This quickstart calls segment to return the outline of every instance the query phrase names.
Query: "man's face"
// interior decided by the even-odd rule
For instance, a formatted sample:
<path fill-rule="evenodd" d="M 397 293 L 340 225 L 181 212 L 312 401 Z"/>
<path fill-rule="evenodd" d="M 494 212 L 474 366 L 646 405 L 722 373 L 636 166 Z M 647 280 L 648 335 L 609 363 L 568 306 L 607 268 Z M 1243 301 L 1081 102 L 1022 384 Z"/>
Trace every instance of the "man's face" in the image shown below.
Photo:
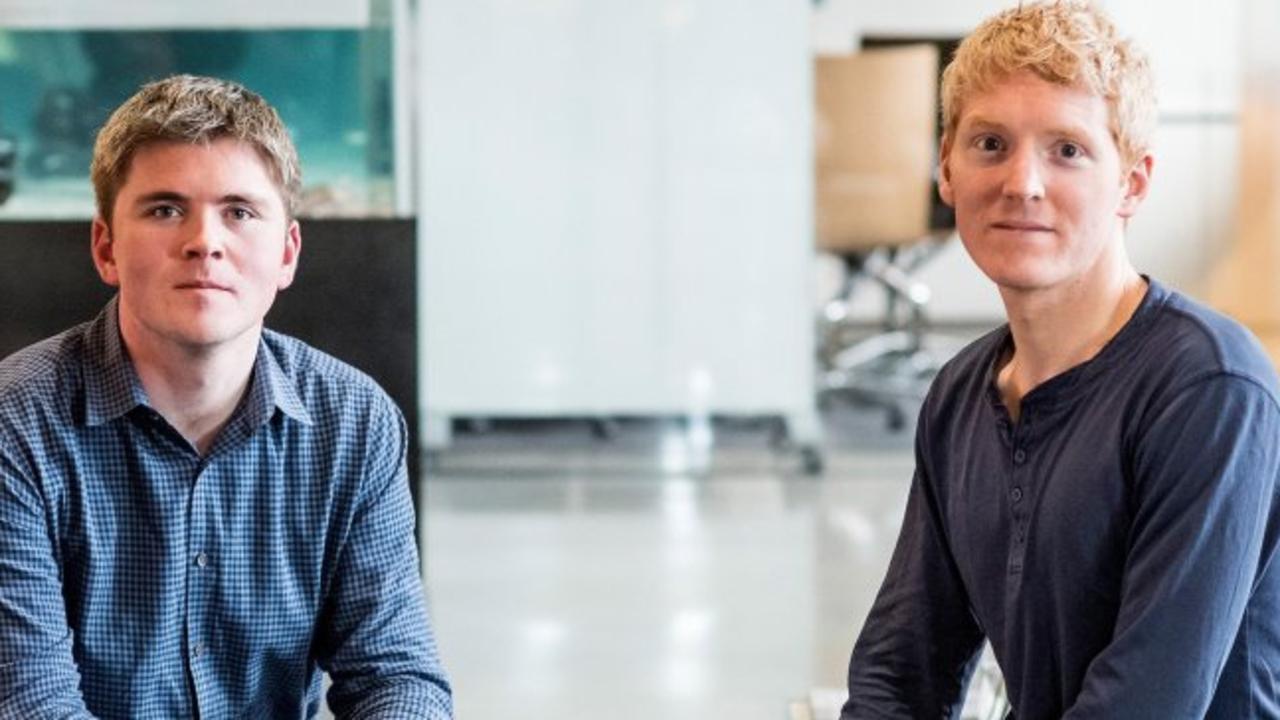
<path fill-rule="evenodd" d="M 110 228 L 100 217 L 93 222 L 94 261 L 104 282 L 120 288 L 120 324 L 128 339 L 199 351 L 256 336 L 277 292 L 292 283 L 301 245 L 299 226 L 287 216 L 281 194 L 261 158 L 250 145 L 226 137 L 207 144 L 157 142 L 140 147 L 132 158 L 126 179 L 115 200 Z"/>
<path fill-rule="evenodd" d="M 1151 169 L 1150 155 L 1125 168 L 1109 128 L 1109 109 L 1104 99 L 1087 91 L 1049 83 L 1028 71 L 1010 77 L 966 101 L 954 135 L 942 148 L 940 191 L 944 200 L 956 210 L 957 229 L 967 250 L 981 270 L 1003 290 L 1032 291 L 1064 287 L 1090 280 L 1095 272 L 1105 271 L 1103 259 L 1122 251 L 1124 221 L 1134 213 L 1146 193 Z"/>

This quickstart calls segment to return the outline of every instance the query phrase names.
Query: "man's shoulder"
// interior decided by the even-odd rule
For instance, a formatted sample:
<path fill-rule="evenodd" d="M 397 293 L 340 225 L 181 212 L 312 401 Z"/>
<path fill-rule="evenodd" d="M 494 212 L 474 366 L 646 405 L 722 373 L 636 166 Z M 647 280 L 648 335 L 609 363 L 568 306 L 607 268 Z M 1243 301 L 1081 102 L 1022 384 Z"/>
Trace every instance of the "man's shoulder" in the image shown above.
<path fill-rule="evenodd" d="M 939 430 L 945 419 L 952 419 L 981 407 L 985 401 L 992 366 L 1009 340 L 1008 324 L 1002 324 L 969 343 L 943 364 L 931 383 L 920 409 L 919 422 L 917 426 L 917 441 Z"/>
<path fill-rule="evenodd" d="M 82 356 L 83 337 L 85 325 L 82 324 L 23 348 L 0 360 L 0 418 L 33 406 L 50 404 L 70 390 L 68 382 Z"/>
<path fill-rule="evenodd" d="M 1280 399 L 1280 384 L 1275 367 L 1256 336 L 1236 320 L 1177 292 L 1170 292 L 1167 300 L 1158 308 L 1135 356 L 1137 362 L 1173 382 L 1193 383 L 1209 377 L 1228 376 L 1240 378 L 1258 386 L 1275 399 Z"/>
<path fill-rule="evenodd" d="M 391 410 L 395 406 L 387 394 L 375 380 L 363 371 L 295 337 L 264 328 L 262 339 L 267 351 L 285 380 L 296 393 L 308 412 L 324 414 L 333 411 L 350 411 L 353 405 Z"/>
<path fill-rule="evenodd" d="M 367 374 L 347 363 L 296 338 L 264 329 L 262 341 L 275 366 L 276 382 L 286 385 L 275 389 L 277 401 L 296 417 L 302 417 L 313 432 L 326 438 L 331 451 L 350 460 L 359 460 L 374 477 L 391 476 L 404 458 L 408 442 L 407 428 L 401 411 L 385 391 Z"/>
<path fill-rule="evenodd" d="M 1009 329 L 1007 324 L 1002 324 L 970 342 L 942 365 L 931 387 L 930 395 L 934 397 L 952 396 L 958 393 L 964 394 L 981 390 L 997 357 L 1009 340 Z"/>
<path fill-rule="evenodd" d="M 1009 329 L 1007 324 L 1003 323 L 981 335 L 967 344 L 945 363 L 939 374 L 941 376 L 963 375 L 987 372 L 988 364 L 994 360 L 994 356 L 1009 339 Z"/>

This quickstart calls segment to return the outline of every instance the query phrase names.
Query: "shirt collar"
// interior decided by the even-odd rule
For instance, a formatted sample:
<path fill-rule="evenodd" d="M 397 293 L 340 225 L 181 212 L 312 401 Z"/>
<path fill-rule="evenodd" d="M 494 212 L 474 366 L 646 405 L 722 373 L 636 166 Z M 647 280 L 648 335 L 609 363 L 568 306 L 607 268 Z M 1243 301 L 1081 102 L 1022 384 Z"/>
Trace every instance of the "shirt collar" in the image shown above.
<path fill-rule="evenodd" d="M 253 424 L 266 422 L 277 408 L 286 415 L 306 425 L 312 425 L 314 421 L 298 394 L 295 384 L 276 358 L 267 341 L 268 331 L 263 329 L 263 336 L 259 341 L 253 374 L 243 407 Z"/>
<path fill-rule="evenodd" d="M 1023 398 L 1022 406 L 1024 412 L 1033 407 L 1048 412 L 1065 405 L 1082 396 L 1075 390 L 1084 386 L 1116 363 L 1125 361 L 1130 353 L 1140 347 L 1148 326 L 1171 295 L 1170 291 L 1162 284 L 1146 275 L 1141 275 L 1148 285 L 1146 293 L 1130 318 L 1094 357 L 1051 378 L 1035 388 Z M 987 357 L 984 381 L 990 402 L 997 407 L 1004 407 L 996 382 L 1001 361 L 1012 346 L 1012 337 L 1007 324 L 996 332 L 992 351 Z"/>
<path fill-rule="evenodd" d="M 87 426 L 103 425 L 127 413 L 139 406 L 149 406 L 149 401 L 124 348 L 119 331 L 118 296 L 110 301 L 97 317 L 85 330 L 84 396 L 84 419 Z"/>
<path fill-rule="evenodd" d="M 84 365 L 84 417 L 86 426 L 102 425 L 126 414 L 140 406 L 150 407 L 149 400 L 124 347 L 119 329 L 118 296 L 112 299 L 85 331 L 86 361 Z M 267 422 L 277 408 L 289 417 L 310 426 L 314 421 L 303 404 L 294 385 L 269 349 L 264 338 L 259 340 L 254 368 L 246 394 L 234 416 L 243 417 L 252 428 Z"/>

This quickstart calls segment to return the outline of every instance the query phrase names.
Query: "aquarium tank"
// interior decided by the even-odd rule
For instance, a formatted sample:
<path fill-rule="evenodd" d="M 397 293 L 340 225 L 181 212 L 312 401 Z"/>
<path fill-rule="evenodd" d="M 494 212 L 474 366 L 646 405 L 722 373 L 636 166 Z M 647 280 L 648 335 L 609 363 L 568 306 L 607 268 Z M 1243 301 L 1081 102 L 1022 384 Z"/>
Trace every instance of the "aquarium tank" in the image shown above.
<path fill-rule="evenodd" d="M 94 207 L 88 172 L 95 135 L 112 110 L 144 83 L 180 72 L 234 79 L 263 96 L 278 109 L 294 138 L 303 167 L 303 217 L 385 217 L 395 214 L 396 162 L 410 162 L 396 153 L 393 123 L 393 32 L 385 13 L 375 13 L 364 27 L 70 28 L 0 28 L 0 219 L 54 219 L 91 217 Z"/>

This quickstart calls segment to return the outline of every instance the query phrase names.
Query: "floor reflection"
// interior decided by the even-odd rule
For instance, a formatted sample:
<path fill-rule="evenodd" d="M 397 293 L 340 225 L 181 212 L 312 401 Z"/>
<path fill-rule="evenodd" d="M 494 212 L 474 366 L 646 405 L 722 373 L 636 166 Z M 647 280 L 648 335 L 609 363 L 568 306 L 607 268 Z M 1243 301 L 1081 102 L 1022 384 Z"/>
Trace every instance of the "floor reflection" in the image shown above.
<path fill-rule="evenodd" d="M 859 432 L 832 434 L 825 477 L 804 477 L 791 454 L 770 448 L 767 430 L 749 426 L 717 427 L 711 469 L 697 478 L 663 471 L 663 427 L 626 427 L 606 441 L 571 425 L 530 436 L 497 428 L 459 441 L 428 473 L 424 523 L 428 586 L 442 652 L 456 684 L 458 717 L 483 720 L 493 718 L 780 719 L 815 686 L 841 686 L 849 650 L 884 572 L 899 526 L 912 467 L 908 434 L 885 435 L 878 415 L 841 420 L 865 425 Z"/>

